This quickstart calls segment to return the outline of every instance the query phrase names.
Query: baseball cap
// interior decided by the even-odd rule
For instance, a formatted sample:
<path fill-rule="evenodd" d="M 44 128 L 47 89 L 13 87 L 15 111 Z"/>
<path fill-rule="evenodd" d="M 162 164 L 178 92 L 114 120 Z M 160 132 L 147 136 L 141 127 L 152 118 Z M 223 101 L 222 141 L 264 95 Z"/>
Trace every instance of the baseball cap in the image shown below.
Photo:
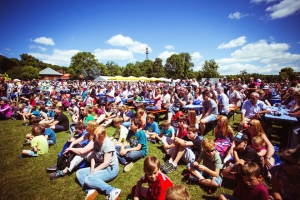
<path fill-rule="evenodd" d="M 241 142 L 248 141 L 248 136 L 245 134 L 241 132 L 239 132 L 235 134 L 234 139 L 236 141 L 240 143 Z"/>

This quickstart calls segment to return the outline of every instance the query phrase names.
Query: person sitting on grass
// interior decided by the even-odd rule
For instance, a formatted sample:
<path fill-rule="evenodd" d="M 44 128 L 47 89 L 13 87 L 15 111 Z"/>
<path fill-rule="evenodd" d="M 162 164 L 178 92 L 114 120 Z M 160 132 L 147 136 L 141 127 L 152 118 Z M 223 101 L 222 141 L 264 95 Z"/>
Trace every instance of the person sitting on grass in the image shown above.
<path fill-rule="evenodd" d="M 174 185 L 173 184 L 172 182 L 167 176 L 160 172 L 160 161 L 154 156 L 148 156 L 144 161 L 144 165 L 143 169 L 145 174 L 143 176 L 137 183 L 136 185 L 132 187 L 131 194 L 134 200 L 138 200 L 144 198 L 148 200 L 165 200 L 166 196 L 166 190 Z M 142 186 L 143 183 L 148 183 L 148 188 Z"/>
<path fill-rule="evenodd" d="M 32 130 L 31 131 L 34 137 L 31 141 L 31 145 L 32 149 L 30 150 L 22 150 L 22 154 L 19 155 L 18 158 L 29 157 L 36 157 L 48 153 L 49 147 L 47 141 L 47 139 L 42 135 L 41 134 L 42 130 L 38 127 L 40 126 L 33 126 Z"/>
<path fill-rule="evenodd" d="M 136 118 L 139 118 L 142 122 L 142 128 L 143 130 L 146 124 L 146 119 L 147 117 L 146 112 L 143 108 L 139 108 L 136 113 Z"/>
<path fill-rule="evenodd" d="M 171 187 L 169 187 L 166 191 L 166 196 L 165 200 L 190 200 L 190 195 L 188 189 L 183 185 L 175 185 Z"/>
<path fill-rule="evenodd" d="M 205 185 L 209 187 L 220 187 L 222 182 L 222 179 L 220 175 L 220 171 L 223 167 L 223 164 L 220 155 L 218 151 L 216 151 L 215 146 L 214 140 L 206 138 L 204 138 L 202 144 L 203 151 L 201 153 L 199 158 L 194 162 L 188 164 L 187 167 L 189 171 L 193 174 L 188 177 L 190 182 L 194 182 L 196 183 Z M 201 161 L 203 161 L 203 164 L 201 165 Z"/>
<path fill-rule="evenodd" d="M 81 169 L 76 172 L 76 177 L 80 184 L 87 193 L 86 200 L 91 200 L 95 199 L 99 192 L 106 194 L 106 199 L 113 200 L 117 200 L 121 192 L 121 189 L 116 188 L 106 183 L 116 178 L 119 172 L 118 160 L 113 142 L 106 136 L 106 131 L 105 127 L 100 126 L 95 129 L 93 133 L 93 149 L 91 155 L 91 167 Z"/>
<path fill-rule="evenodd" d="M 119 108 L 116 104 L 115 106 L 114 104 L 113 109 L 111 113 L 108 117 L 106 117 L 104 121 L 101 125 L 102 126 L 106 127 L 110 125 L 116 117 L 120 115 Z"/>
<path fill-rule="evenodd" d="M 41 123 L 39 123 L 39 126 L 42 131 L 42 133 L 46 138 L 49 145 L 50 146 L 55 144 L 56 142 L 56 134 L 50 127 L 49 129 L 49 124 L 45 122 Z"/>
<path fill-rule="evenodd" d="M 160 131 L 158 125 L 154 120 L 155 120 L 155 116 L 152 114 L 148 114 L 147 117 L 147 122 L 144 128 L 144 130 L 149 141 L 153 143 L 156 143 L 156 138 L 160 133 Z"/>
<path fill-rule="evenodd" d="M 148 154 L 148 144 L 147 140 L 146 135 L 142 129 L 141 128 L 142 123 L 140 119 L 136 118 L 135 118 L 131 120 L 131 127 L 126 139 L 122 145 L 123 146 L 116 146 L 116 150 L 120 164 L 121 164 L 125 165 L 124 170 L 126 172 L 130 172 L 134 165 L 133 161 L 134 162 L 144 157 Z"/>
<path fill-rule="evenodd" d="M 172 152 L 171 157 L 170 159 L 165 162 L 161 169 L 163 173 L 171 173 L 177 169 L 178 162 L 182 159 L 183 163 L 193 163 L 200 155 L 202 148 L 202 144 L 201 146 L 202 140 L 203 138 L 198 136 L 197 130 L 199 130 L 195 127 L 191 126 L 188 129 L 187 140 L 180 139 L 176 137 L 174 141 L 175 146 Z"/>
<path fill-rule="evenodd" d="M 130 128 L 131 120 L 134 116 L 134 115 L 131 109 L 130 109 L 125 105 L 124 104 L 121 108 L 121 112 L 120 115 L 123 119 L 123 121 L 122 125 L 128 128 L 129 126 Z"/>
<path fill-rule="evenodd" d="M 10 105 L 9 104 L 7 99 L 0 99 L 0 120 L 6 120 L 11 118 L 12 114 L 12 109 Z"/>
<path fill-rule="evenodd" d="M 175 146 L 175 141 L 180 141 L 180 139 L 187 140 L 188 140 L 187 134 L 187 130 L 186 119 L 184 115 L 181 115 L 177 117 L 178 127 L 177 134 L 173 141 L 171 138 L 168 138 L 166 139 L 168 144 L 166 144 L 164 145 L 165 155 L 164 154 L 165 159 L 163 160 L 168 160 L 168 159 L 172 153 Z"/>
<path fill-rule="evenodd" d="M 90 106 L 86 106 L 84 109 L 83 114 L 84 115 L 83 122 L 86 127 L 88 123 L 90 121 L 94 121 L 94 118 L 92 114 L 92 108 Z"/>
<path fill-rule="evenodd" d="M 54 120 L 53 122 L 49 124 L 51 129 L 52 129 L 57 132 L 63 131 L 67 131 L 69 128 L 69 120 L 65 114 L 63 112 L 63 107 L 61 106 L 55 108 L 55 113 Z"/>
<path fill-rule="evenodd" d="M 258 136 L 254 136 L 252 139 L 252 145 L 251 143 L 252 148 L 256 151 L 260 158 L 262 162 L 262 163 L 264 167 L 264 163 L 266 152 L 267 154 L 267 148 L 266 150 L 264 139 L 263 141 L 262 137 Z"/>
<path fill-rule="evenodd" d="M 93 134 L 94 130 L 98 127 L 98 124 L 94 121 L 89 121 L 86 130 L 89 134 L 86 134 L 72 142 L 68 148 L 63 153 L 65 157 L 68 157 L 67 162 L 65 166 L 57 166 L 55 170 L 58 170 L 50 175 L 50 180 L 56 179 L 62 177 L 71 172 L 84 160 L 86 160 L 90 163 L 90 152 L 92 151 L 94 143 L 92 139 L 93 139 Z M 84 141 L 83 145 L 80 144 Z M 58 163 L 59 161 L 61 159 L 58 159 Z"/>
<path fill-rule="evenodd" d="M 231 179 L 237 180 L 239 182 L 238 183 L 232 195 L 228 194 L 220 194 L 219 196 L 219 200 L 251 200 L 255 199 L 260 200 L 268 200 L 269 198 L 268 191 L 266 187 L 262 184 L 262 173 L 259 166 L 255 163 L 251 162 L 243 162 L 235 166 L 239 168 L 237 173 L 232 173 L 234 169 L 233 167 L 229 167 L 225 169 L 224 169 L 222 173 L 224 177 Z"/>
<path fill-rule="evenodd" d="M 128 133 L 129 130 L 125 127 L 122 124 L 123 120 L 122 117 L 119 116 L 113 119 L 114 125 L 116 128 L 114 133 L 110 138 L 114 143 L 115 146 L 121 146 L 124 141 L 126 140 Z"/>
<path fill-rule="evenodd" d="M 162 128 L 160 134 L 156 136 L 156 139 L 162 142 L 162 143 L 164 147 L 170 144 L 174 141 L 175 137 L 175 132 L 174 127 L 172 127 L 168 121 L 169 120 L 164 120 L 162 124 Z"/>

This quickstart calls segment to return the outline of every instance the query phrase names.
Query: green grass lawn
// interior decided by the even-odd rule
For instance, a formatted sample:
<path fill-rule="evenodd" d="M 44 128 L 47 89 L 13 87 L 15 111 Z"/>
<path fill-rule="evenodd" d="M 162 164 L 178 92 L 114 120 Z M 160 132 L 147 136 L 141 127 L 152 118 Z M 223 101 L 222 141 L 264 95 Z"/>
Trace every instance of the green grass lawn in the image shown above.
<path fill-rule="evenodd" d="M 49 167 L 56 163 L 57 155 L 61 150 L 70 133 L 65 132 L 57 133 L 57 143 L 49 149 L 49 153 L 47 155 L 35 158 L 30 158 L 18 159 L 17 157 L 21 152 L 23 148 L 22 144 L 26 134 L 30 132 L 30 127 L 22 126 L 22 121 L 16 121 L 10 120 L 8 121 L 0 121 L 0 136 L 1 140 L 0 147 L 0 154 L 1 158 L 0 169 L 0 193 L 1 199 L 63 199 L 84 199 L 85 193 L 77 182 L 75 173 L 52 181 L 49 178 L 50 173 L 46 173 L 45 168 Z M 185 166 L 182 162 L 178 167 L 176 171 L 167 176 L 176 184 L 183 184 L 187 186 L 191 195 L 191 199 L 195 200 L 202 199 L 215 199 L 221 193 L 232 193 L 234 187 L 234 183 L 228 180 L 223 180 L 223 186 L 217 189 L 215 193 L 209 194 L 202 188 L 198 185 L 189 185 L 182 181 L 182 176 L 185 172 Z M 130 194 L 131 188 L 143 174 L 143 158 L 135 163 L 133 171 L 126 173 L 123 172 L 123 166 L 120 165 L 120 172 L 116 179 L 111 182 L 112 186 L 122 189 L 120 199 L 124 200 Z M 282 141 L 286 141 L 287 137 L 280 126 L 275 126 L 276 135 L 272 135 L 272 141 L 281 147 Z M 153 155 L 159 158 L 163 164 L 162 158 L 163 154 L 159 144 L 149 144 L 149 155 Z M 230 123 L 235 130 L 237 130 L 237 126 L 240 119 L 240 115 L 236 113 L 235 122 L 231 118 Z M 112 135 L 114 128 L 112 127 L 107 128 L 108 135 Z M 209 132 L 205 134 L 205 137 L 212 137 L 211 128 Z M 97 199 L 105 199 L 105 195 L 98 195 Z M 28 145 L 25 149 L 29 149 Z"/>

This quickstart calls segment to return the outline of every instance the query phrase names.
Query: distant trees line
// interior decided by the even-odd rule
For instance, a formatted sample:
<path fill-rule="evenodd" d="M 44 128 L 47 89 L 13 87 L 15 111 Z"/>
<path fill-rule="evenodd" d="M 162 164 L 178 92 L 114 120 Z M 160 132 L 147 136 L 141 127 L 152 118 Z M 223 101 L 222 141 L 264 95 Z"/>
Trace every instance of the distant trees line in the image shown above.
<path fill-rule="evenodd" d="M 203 78 L 213 78 L 224 77 L 218 73 L 219 65 L 213 60 L 206 60 L 202 66 L 202 69 L 198 71 L 193 71 L 194 64 L 191 56 L 188 52 L 183 52 L 179 54 L 174 54 L 167 58 L 165 65 L 160 58 L 156 58 L 154 61 L 150 60 L 145 60 L 142 62 L 129 63 L 125 66 L 120 66 L 113 61 L 109 61 L 105 64 L 98 61 L 92 53 L 88 52 L 79 52 L 71 58 L 71 62 L 69 67 L 54 65 L 42 62 L 30 55 L 26 54 L 20 55 L 21 59 L 19 60 L 15 58 L 10 58 L 0 55 L 0 73 L 7 73 L 11 79 L 17 78 L 25 80 L 29 80 L 35 78 L 39 78 L 39 71 L 49 67 L 56 71 L 59 70 L 70 75 L 71 79 L 78 79 L 81 77 L 85 79 L 94 79 L 101 75 L 106 76 L 133 76 L 138 77 L 142 76 L 149 77 L 163 77 L 177 79 L 181 79 L 186 77 L 191 78 L 195 78 L 199 81 Z M 285 78 L 292 79 L 300 75 L 299 72 L 294 72 L 292 68 L 282 68 L 278 75 L 264 75 L 257 73 L 247 73 L 246 69 L 235 75 L 225 75 L 229 79 L 235 79 L 239 77 L 243 80 L 249 80 L 249 77 L 253 77 L 257 79 L 267 80 L 269 82 L 278 82 Z"/>

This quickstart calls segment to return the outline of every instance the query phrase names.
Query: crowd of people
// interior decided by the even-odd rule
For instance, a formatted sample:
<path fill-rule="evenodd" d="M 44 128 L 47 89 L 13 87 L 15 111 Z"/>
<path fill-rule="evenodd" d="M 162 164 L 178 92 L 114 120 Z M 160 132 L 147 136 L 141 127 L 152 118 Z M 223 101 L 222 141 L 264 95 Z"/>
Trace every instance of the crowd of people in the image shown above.
<path fill-rule="evenodd" d="M 0 80 L 0 120 L 20 120 L 24 126 L 32 126 L 31 132 L 25 135 L 24 146 L 30 145 L 31 149 L 22 151 L 18 158 L 41 156 L 47 153 L 50 145 L 55 145 L 58 132 L 69 131 L 70 135 L 58 156 L 56 164 L 47 168 L 51 180 L 60 178 L 75 170 L 78 181 L 87 194 L 86 199 L 94 199 L 99 193 L 103 194 L 109 199 L 118 199 L 122 189 L 111 186 L 109 182 L 118 176 L 120 164 L 124 165 L 123 172 L 130 172 L 134 167 L 134 163 L 144 158 L 144 175 L 132 189 L 131 195 L 135 199 L 189 199 L 189 193 L 183 185 L 174 186 L 171 180 L 165 175 L 176 171 L 180 161 L 186 163 L 187 173 L 182 177 L 191 183 L 205 185 L 210 193 L 216 188 L 221 186 L 224 178 L 235 179 L 238 184 L 233 194 L 221 194 L 218 199 L 298 199 L 300 194 L 297 189 L 299 184 L 300 145 L 300 124 L 294 124 L 290 148 L 283 153 L 282 164 L 276 166 L 274 157 L 275 151 L 271 141 L 272 123 L 263 116 L 271 113 L 272 99 L 276 97 L 278 106 L 283 106 L 289 110 L 289 115 L 300 119 L 300 96 L 298 79 L 291 81 L 285 80 L 281 83 L 268 83 L 252 77 L 246 82 L 221 78 L 216 84 L 207 79 L 201 84 L 194 79 L 184 79 L 179 82 L 155 82 L 151 83 L 139 81 L 135 82 L 71 81 L 51 81 L 47 80 L 11 81 Z M 230 111 L 233 107 L 241 110 L 241 120 L 236 131 L 229 125 Z M 163 146 L 164 162 L 161 166 L 159 159 L 149 151 L 149 143 L 158 143 Z M 213 139 L 206 136 L 207 123 L 216 122 Z M 162 122 L 160 128 L 154 111 L 165 111 L 167 119 Z M 107 126 L 113 126 L 116 131 L 109 137 L 106 131 Z M 273 186 L 270 195 L 262 182 L 263 177 L 268 185 Z M 202 105 L 191 109 L 185 108 L 189 105 Z M 142 183 L 148 183 L 148 188 L 142 187 Z"/>

